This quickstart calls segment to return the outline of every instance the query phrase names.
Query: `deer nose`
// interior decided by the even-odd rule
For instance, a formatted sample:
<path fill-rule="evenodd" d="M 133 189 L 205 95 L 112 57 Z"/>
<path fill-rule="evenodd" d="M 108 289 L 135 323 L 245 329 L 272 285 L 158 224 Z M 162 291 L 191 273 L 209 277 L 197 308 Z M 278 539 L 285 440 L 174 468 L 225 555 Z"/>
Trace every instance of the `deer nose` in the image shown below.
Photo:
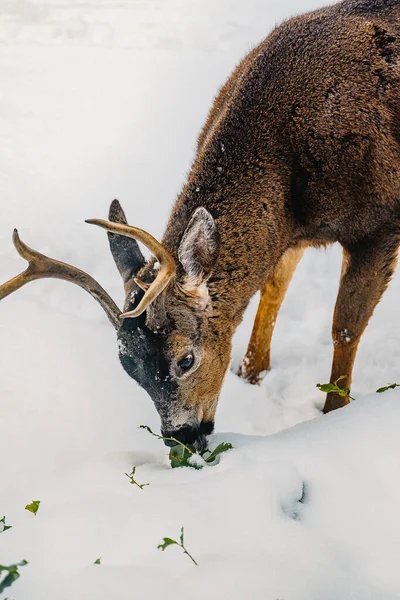
<path fill-rule="evenodd" d="M 186 425 L 174 430 L 170 430 L 162 431 L 163 437 L 169 438 L 173 438 L 185 444 L 193 444 L 197 441 L 203 447 L 205 447 L 205 437 L 211 434 L 214 428 L 214 423 L 210 421 L 203 421 L 200 423 L 192 426 Z M 170 447 L 174 446 L 175 442 L 172 440 L 164 440 L 165 444 Z"/>
<path fill-rule="evenodd" d="M 164 438 L 173 438 L 184 444 L 193 444 L 198 438 L 200 434 L 200 428 L 198 424 L 196 426 L 190 426 L 186 425 L 174 430 L 161 431 Z M 169 440 L 165 439 L 164 444 L 170 447 L 176 445 L 176 441 L 175 443 L 174 440 Z"/>

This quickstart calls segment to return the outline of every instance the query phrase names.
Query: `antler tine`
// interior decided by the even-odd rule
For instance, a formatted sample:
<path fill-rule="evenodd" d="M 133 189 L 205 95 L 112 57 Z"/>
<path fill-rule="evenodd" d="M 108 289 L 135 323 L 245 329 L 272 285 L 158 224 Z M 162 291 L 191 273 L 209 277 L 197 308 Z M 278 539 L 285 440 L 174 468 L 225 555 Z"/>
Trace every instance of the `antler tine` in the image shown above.
<path fill-rule="evenodd" d="M 90 224 L 94 224 L 103 228 L 113 233 L 133 238 L 143 243 L 156 257 L 160 264 L 160 269 L 153 283 L 149 286 L 139 304 L 135 309 L 121 315 L 122 318 L 134 318 L 140 316 L 147 308 L 167 286 L 176 273 L 176 265 L 174 260 L 170 253 L 149 233 L 141 229 L 129 225 L 107 221 L 99 219 L 90 219 L 85 221 Z M 137 285 L 143 289 L 142 285 Z"/>
<path fill-rule="evenodd" d="M 94 278 L 85 272 L 68 264 L 50 258 L 28 247 L 20 238 L 16 229 L 13 231 L 13 242 L 20 256 L 27 260 L 29 264 L 26 270 L 7 282 L 0 286 L 0 301 L 27 283 L 36 279 L 47 278 L 56 278 L 71 282 L 79 286 L 90 294 L 103 308 L 114 327 L 118 329 L 121 324 L 121 312 L 113 300 Z"/>
<path fill-rule="evenodd" d="M 152 284 L 145 282 L 140 279 L 136 277 L 134 277 L 134 281 L 139 288 L 146 292 Z"/>

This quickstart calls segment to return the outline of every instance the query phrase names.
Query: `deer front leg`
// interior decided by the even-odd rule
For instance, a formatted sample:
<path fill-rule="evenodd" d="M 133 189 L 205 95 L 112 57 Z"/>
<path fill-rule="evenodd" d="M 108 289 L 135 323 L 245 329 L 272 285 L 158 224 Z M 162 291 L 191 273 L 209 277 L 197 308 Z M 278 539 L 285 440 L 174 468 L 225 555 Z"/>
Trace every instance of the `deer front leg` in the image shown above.
<path fill-rule="evenodd" d="M 367 240 L 343 251 L 343 260 L 340 286 L 334 313 L 332 333 L 334 348 L 333 362 L 330 382 L 333 383 L 343 377 L 337 384 L 342 389 L 350 388 L 352 377 L 352 370 L 359 342 L 362 335 L 375 308 L 387 286 L 393 273 L 396 263 L 398 244 L 398 238 L 387 232 L 382 238 Z M 349 398 L 335 393 L 328 393 L 323 411 L 325 413 L 349 404 Z"/>
<path fill-rule="evenodd" d="M 287 290 L 294 271 L 304 252 L 304 248 L 296 248 L 287 250 L 280 260 L 272 277 L 261 290 L 261 296 L 250 340 L 246 354 L 239 371 L 239 375 L 254 384 L 259 382 L 261 378 L 261 373 L 270 369 L 270 350 L 272 335 L 279 310 Z"/>

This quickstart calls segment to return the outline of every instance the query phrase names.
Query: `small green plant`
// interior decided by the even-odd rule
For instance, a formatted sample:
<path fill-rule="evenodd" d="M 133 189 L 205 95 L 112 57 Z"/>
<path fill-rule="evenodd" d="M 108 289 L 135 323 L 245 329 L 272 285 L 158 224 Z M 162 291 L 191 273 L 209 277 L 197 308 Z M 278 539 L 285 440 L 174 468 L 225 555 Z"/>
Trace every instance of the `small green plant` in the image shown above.
<path fill-rule="evenodd" d="M 184 444 L 174 437 L 164 437 L 155 433 L 146 425 L 141 425 L 139 428 L 147 431 L 155 437 L 161 440 L 171 441 L 175 443 L 175 445 L 171 447 L 169 454 L 170 463 L 172 468 L 183 467 L 188 467 L 196 469 L 201 469 L 205 464 L 209 465 L 213 463 L 221 453 L 225 452 L 233 448 L 232 444 L 225 442 L 220 443 L 212 452 L 207 449 L 199 453 L 194 446 L 190 444 Z"/>
<path fill-rule="evenodd" d="M 4 515 L 2 519 L 0 519 L 0 533 L 2 533 L 12 528 L 12 526 L 6 525 L 5 519 L 7 518 Z"/>
<path fill-rule="evenodd" d="M 184 544 L 184 527 L 181 528 L 180 541 L 178 542 L 172 538 L 164 537 L 163 539 L 163 543 L 158 545 L 157 548 L 163 551 L 168 547 L 172 545 L 176 545 L 182 548 L 183 552 L 189 557 L 196 566 L 198 566 L 198 564 L 191 554 L 188 552 Z"/>
<path fill-rule="evenodd" d="M 376 390 L 376 393 L 382 393 L 390 389 L 395 389 L 396 387 L 400 387 L 400 384 L 394 383 L 380 388 Z"/>
<path fill-rule="evenodd" d="M 96 565 L 101 565 L 101 561 L 102 557 L 100 557 L 96 559 L 93 564 Z"/>
<path fill-rule="evenodd" d="M 346 397 L 348 396 L 351 400 L 355 401 L 355 398 L 351 397 L 349 388 L 341 388 L 337 385 L 339 381 L 343 380 L 347 376 L 341 376 L 333 383 L 329 383 L 323 384 L 317 383 L 316 386 L 321 392 L 328 393 L 333 392 L 338 394 L 341 396 Z"/>
<path fill-rule="evenodd" d="M 149 483 L 139 484 L 134 478 L 134 477 L 136 470 L 136 466 L 134 466 L 130 474 L 126 473 L 125 474 L 129 479 L 130 480 L 130 484 L 138 486 L 142 491 L 144 487 L 150 485 Z"/>
<path fill-rule="evenodd" d="M 40 501 L 38 500 L 33 500 L 31 503 L 26 505 L 25 508 L 27 510 L 31 512 L 36 516 L 37 513 L 39 509 L 40 503 Z"/>
<path fill-rule="evenodd" d="M 0 565 L 0 579 L 4 573 L 6 573 L 5 577 L 0 580 L 0 594 L 4 592 L 4 590 L 12 585 L 20 576 L 18 569 L 19 567 L 27 565 L 28 563 L 25 559 L 20 562 L 9 566 Z"/>
<path fill-rule="evenodd" d="M 233 447 L 229 442 L 222 442 L 211 452 L 211 451 L 207 449 L 200 455 L 204 458 L 204 453 L 209 453 L 209 456 L 205 458 L 205 462 L 208 464 L 212 464 L 220 454 L 234 448 Z"/>

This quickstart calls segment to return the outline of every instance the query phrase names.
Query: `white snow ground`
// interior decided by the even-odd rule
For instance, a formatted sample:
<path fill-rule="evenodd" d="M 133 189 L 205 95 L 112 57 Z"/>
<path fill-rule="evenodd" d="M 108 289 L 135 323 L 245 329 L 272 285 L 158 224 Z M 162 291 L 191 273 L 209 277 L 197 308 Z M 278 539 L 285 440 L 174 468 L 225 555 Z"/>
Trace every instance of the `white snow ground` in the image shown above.
<path fill-rule="evenodd" d="M 115 336 L 100 308 L 88 295 L 70 285 L 53 281 L 33 283 L 0 304 L 0 391 L 0 512 L 14 528 L 0 535 L 0 565 L 28 559 L 19 579 L 3 596 L 15 600 L 113 600 L 186 598 L 277 600 L 396 600 L 400 597 L 400 483 L 400 392 L 368 395 L 381 385 L 399 380 L 400 326 L 398 301 L 400 282 L 397 274 L 370 323 L 359 350 L 352 389 L 356 403 L 322 419 L 318 410 L 324 400 L 315 383 L 328 380 L 331 360 L 330 326 L 340 267 L 340 250 L 334 247 L 326 251 L 309 251 L 298 269 L 278 321 L 273 346 L 272 370 L 260 387 L 250 387 L 229 371 L 221 396 L 214 442 L 231 441 L 236 449 L 223 456 L 220 465 L 200 471 L 170 469 L 163 444 L 136 428 L 144 422 L 157 430 L 159 420 L 150 399 L 124 373 L 117 360 Z M 35 248 L 85 269 L 97 277 L 121 305 L 122 288 L 103 233 L 84 224 L 85 217 L 106 217 L 109 201 L 118 196 L 132 222 L 160 236 L 171 206 L 189 168 L 197 134 L 216 91 L 238 60 L 286 16 L 323 4 L 312 0 L 194 0 L 56 1 L 0 0 L 0 280 L 5 280 L 25 268 L 11 244 L 11 230 L 17 225 L 24 240 Z M 235 338 L 232 372 L 237 368 L 249 336 L 257 300 L 253 301 Z M 176 537 L 184 525 L 187 547 L 200 564 L 197 568 L 175 546 L 162 553 L 156 548 L 164 536 Z M 138 481 L 151 483 L 142 490 L 130 485 L 125 475 L 135 464 Z M 34 498 L 42 501 L 36 518 L 23 507 Z M 92 564 L 101 555 L 102 565 Z"/>

